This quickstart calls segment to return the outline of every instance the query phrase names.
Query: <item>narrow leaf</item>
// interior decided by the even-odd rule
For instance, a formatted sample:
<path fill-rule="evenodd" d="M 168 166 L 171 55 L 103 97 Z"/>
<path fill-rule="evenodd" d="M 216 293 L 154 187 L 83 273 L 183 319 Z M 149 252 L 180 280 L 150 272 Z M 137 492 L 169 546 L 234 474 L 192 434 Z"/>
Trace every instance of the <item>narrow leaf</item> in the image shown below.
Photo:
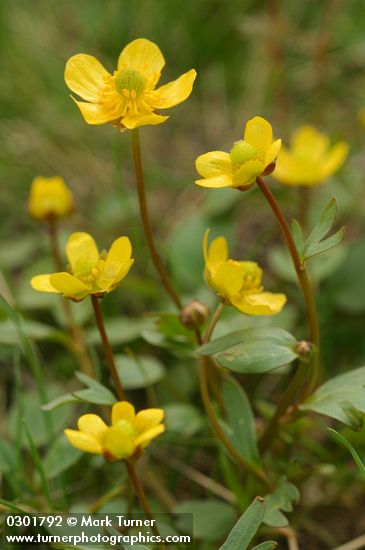
<path fill-rule="evenodd" d="M 229 534 L 227 539 L 224 544 L 220 548 L 220 550 L 246 550 L 251 542 L 264 518 L 265 510 L 265 501 L 259 497 L 256 498 L 240 518 Z"/>
<path fill-rule="evenodd" d="M 222 394 L 227 414 L 227 421 L 221 421 L 221 424 L 227 436 L 235 447 L 240 453 L 244 457 L 249 461 L 255 463 L 259 463 L 259 454 L 256 442 L 254 423 L 254 417 L 252 411 L 251 406 L 246 394 L 241 386 L 233 379 L 231 378 L 224 381 Z"/>
<path fill-rule="evenodd" d="M 341 227 L 337 232 L 327 239 L 320 241 L 322 242 L 312 244 L 307 250 L 305 254 L 305 258 L 308 259 L 332 248 L 338 244 L 341 243 L 344 238 L 345 234 L 345 227 Z"/>
<path fill-rule="evenodd" d="M 296 219 L 292 219 L 292 232 L 295 244 L 297 249 L 300 256 L 302 256 L 303 246 L 303 232 L 301 227 L 299 223 Z"/>
<path fill-rule="evenodd" d="M 266 541 L 252 548 L 252 550 L 273 550 L 278 547 L 278 543 L 274 541 Z"/>
<path fill-rule="evenodd" d="M 318 243 L 327 235 L 331 228 L 334 222 L 336 216 L 337 210 L 337 201 L 334 196 L 325 208 L 320 218 L 319 222 L 312 231 L 304 245 L 303 254 L 305 256 L 307 255 L 307 251 L 311 245 Z"/>
<path fill-rule="evenodd" d="M 334 440 L 342 445 L 348 449 L 352 456 L 361 473 L 365 476 L 365 465 L 352 445 L 345 437 L 335 430 L 331 428 L 327 428 L 327 431 Z"/>

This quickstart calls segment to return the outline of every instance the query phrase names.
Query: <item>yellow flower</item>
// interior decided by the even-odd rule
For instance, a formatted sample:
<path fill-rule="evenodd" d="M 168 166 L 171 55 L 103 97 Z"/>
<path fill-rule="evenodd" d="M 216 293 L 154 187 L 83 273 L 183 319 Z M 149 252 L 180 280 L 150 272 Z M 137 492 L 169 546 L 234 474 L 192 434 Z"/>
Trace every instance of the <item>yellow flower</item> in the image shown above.
<path fill-rule="evenodd" d="M 192 69 L 175 80 L 156 89 L 165 61 L 161 52 L 157 45 L 147 39 L 138 39 L 131 42 L 124 48 L 119 56 L 117 69 L 111 75 L 95 57 L 85 54 L 76 54 L 68 60 L 65 70 L 65 80 L 68 87 L 86 101 L 78 101 L 73 98 L 80 110 L 86 122 L 90 124 L 102 124 L 110 122 L 119 127 L 131 129 L 144 125 L 156 125 L 164 122 L 170 117 L 160 115 L 159 110 L 173 107 L 184 101 L 191 93 L 196 74 L 196 70 Z"/>
<path fill-rule="evenodd" d="M 85 452 L 100 454 L 108 461 L 114 461 L 126 459 L 135 460 L 151 442 L 155 438 L 166 430 L 163 423 L 164 411 L 156 408 L 142 410 L 136 414 L 133 405 L 125 400 L 113 404 L 111 417 L 112 425 L 108 427 L 101 418 L 94 414 L 88 414 L 81 416 L 78 420 L 78 430 L 66 429 L 64 432 L 72 446 Z"/>
<path fill-rule="evenodd" d="M 69 237 L 66 247 L 66 252 L 69 263 L 69 272 L 64 272 L 34 276 L 31 281 L 32 287 L 39 291 L 61 293 L 66 297 L 74 301 L 81 301 L 89 295 L 100 297 L 114 289 L 127 274 L 134 261 L 131 257 L 132 249 L 129 239 L 123 236 L 116 239 L 107 254 L 105 251 L 100 254 L 92 236 L 83 232 L 75 232 Z"/>
<path fill-rule="evenodd" d="M 217 237 L 208 247 L 208 238 L 209 230 L 207 230 L 204 237 L 203 248 L 205 259 L 205 277 L 208 284 L 219 296 L 223 302 L 231 305 L 243 313 L 250 315 L 273 315 L 279 313 L 282 309 L 286 302 L 286 296 L 283 294 L 275 294 L 263 291 L 262 280 L 263 272 L 256 262 L 248 261 L 237 261 L 229 258 L 229 254 L 226 239 L 223 237 Z"/>
<path fill-rule="evenodd" d="M 288 149 L 283 146 L 278 156 L 276 168 L 272 176 L 282 184 L 296 186 L 312 186 L 320 184 L 338 170 L 344 162 L 347 156 L 349 147 L 347 143 L 343 141 L 339 142 L 331 147 L 328 136 L 320 132 L 310 125 L 300 127 L 291 138 L 291 148 Z"/>
<path fill-rule="evenodd" d="M 215 151 L 209 152 L 200 156 L 196 159 L 196 170 L 204 179 L 197 180 L 196 184 L 205 187 L 215 188 L 232 187 L 243 189 L 251 186 L 255 181 L 257 177 L 265 173 L 269 173 L 280 149 L 281 143 L 280 139 L 273 141 L 272 127 L 266 120 L 257 116 L 247 122 L 244 134 L 244 140 L 236 141 L 230 153 L 219 151 Z"/>
<path fill-rule="evenodd" d="M 71 192 L 62 178 L 57 176 L 46 178 L 38 176 L 34 179 L 31 186 L 28 208 L 30 215 L 35 218 L 41 220 L 50 220 L 65 216 L 71 212 L 73 208 L 73 197 Z"/>

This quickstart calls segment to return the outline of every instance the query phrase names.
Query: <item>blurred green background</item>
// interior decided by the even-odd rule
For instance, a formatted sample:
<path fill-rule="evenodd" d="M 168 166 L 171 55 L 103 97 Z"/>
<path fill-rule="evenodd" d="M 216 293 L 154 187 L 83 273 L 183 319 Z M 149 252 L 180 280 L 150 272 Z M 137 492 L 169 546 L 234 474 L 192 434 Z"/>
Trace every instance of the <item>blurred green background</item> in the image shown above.
<path fill-rule="evenodd" d="M 78 51 L 93 54 L 111 71 L 123 46 L 135 37 L 145 37 L 157 42 L 167 59 L 161 82 L 166 82 L 194 66 L 199 74 L 190 100 L 169 112 L 171 120 L 157 128 L 142 128 L 144 162 L 154 228 L 181 291 L 188 295 L 206 297 L 202 279 L 201 238 L 206 227 L 211 226 L 213 235 L 222 232 L 228 237 L 235 257 L 259 260 L 267 269 L 266 286 L 279 287 L 297 302 L 297 289 L 289 283 L 283 260 L 277 249 L 281 239 L 266 206 L 256 190 L 238 197 L 234 191 L 206 191 L 195 186 L 194 160 L 199 154 L 214 149 L 229 150 L 233 141 L 241 137 L 245 121 L 258 113 L 272 121 L 275 136 L 287 139 L 299 124 L 313 123 L 336 139 L 349 140 L 351 153 L 344 168 L 332 180 L 312 191 L 311 212 L 313 221 L 332 195 L 339 200 L 339 221 L 347 224 L 346 245 L 328 254 L 328 261 L 312 262 L 321 279 L 318 295 L 326 358 L 332 369 L 346 368 L 346 362 L 361 364 L 365 357 L 365 340 L 361 337 L 365 308 L 365 242 L 362 236 L 365 197 L 363 179 L 365 133 L 358 121 L 358 111 L 364 105 L 365 73 L 364 3 L 354 0 L 313 2 L 270 1 L 163 1 L 33 0 L 2 1 L 0 5 L 2 74 L 0 86 L 1 112 L 1 171 L 0 210 L 1 220 L 0 263 L 5 281 L 19 306 L 25 311 L 50 297 L 38 296 L 28 286 L 29 277 L 47 267 L 44 259 L 48 243 L 42 227 L 27 218 L 26 206 L 30 183 L 36 175 L 62 175 L 75 194 L 77 210 L 64 225 L 64 240 L 74 228 L 93 232 L 101 247 L 107 247 L 118 234 L 128 234 L 132 240 L 137 262 L 121 290 L 107 304 L 135 315 L 166 305 L 149 264 L 138 220 L 128 133 L 121 134 L 110 126 L 95 127 L 86 125 L 72 101 L 62 76 L 66 60 Z M 297 189 L 284 188 L 272 181 L 272 189 L 282 202 L 288 217 L 297 215 L 301 197 Z"/>
<path fill-rule="evenodd" d="M 209 150 L 230 150 L 233 142 L 241 138 L 246 120 L 258 114 L 272 122 L 275 136 L 287 141 L 298 125 L 310 123 L 329 133 L 334 142 L 343 138 L 350 143 L 350 155 L 345 165 L 331 180 L 311 191 L 309 219 L 312 225 L 332 196 L 338 197 L 338 223 L 346 226 L 346 242 L 312 262 L 311 269 L 317 292 L 323 346 L 322 378 L 365 364 L 365 259 L 364 212 L 365 132 L 357 115 L 365 103 L 365 3 L 357 0 L 305 0 L 225 0 L 1 0 L 0 5 L 1 24 L 0 135 L 0 222 L 0 293 L 24 314 L 27 334 L 38 341 L 48 380 L 56 384 L 55 395 L 63 393 L 75 369 L 59 337 L 64 321 L 59 302 L 54 296 L 37 293 L 29 287 L 30 276 L 53 269 L 45 229 L 27 216 L 27 198 L 33 177 L 61 175 L 75 194 L 76 212 L 62 224 L 62 243 L 73 230 L 91 231 L 102 249 L 109 247 L 114 238 L 124 233 L 132 239 L 136 263 L 121 287 L 103 301 L 112 342 L 118 353 L 129 351 L 152 355 L 157 381 L 170 373 L 156 393 L 166 402 L 182 399 L 198 401 L 196 378 L 188 375 L 181 358 L 186 334 L 181 335 L 169 346 L 155 330 L 146 312 L 172 310 L 161 290 L 147 254 L 138 213 L 129 135 L 108 126 L 87 126 L 71 99 L 63 78 L 65 62 L 71 55 L 82 52 L 95 55 L 111 72 L 125 43 L 142 36 L 158 43 L 167 61 L 160 83 L 168 82 L 194 66 L 198 74 L 192 97 L 168 113 L 172 117 L 162 126 L 142 128 L 141 134 L 148 195 L 155 234 L 177 287 L 185 299 L 200 298 L 214 308 L 215 298 L 203 284 L 202 234 L 210 226 L 212 235 L 225 234 L 234 258 L 257 260 L 265 269 L 265 288 L 286 293 L 289 301 L 283 313 L 273 319 L 251 319 L 227 310 L 217 330 L 217 335 L 232 328 L 270 323 L 291 330 L 299 339 L 307 336 L 301 298 L 283 250 L 280 235 L 266 204 L 256 188 L 242 195 L 230 190 L 204 190 L 195 186 L 194 158 Z M 9 349 L 18 339 L 5 315 L 0 323 L 3 410 L 14 401 Z M 302 196 L 298 189 L 286 188 L 267 178 L 289 219 L 299 213 Z M 84 324 L 91 347 L 98 342 L 87 300 L 73 308 L 76 316 Z M 278 378 L 275 374 L 264 383 L 247 381 L 248 389 L 258 388 L 268 398 Z M 312 451 L 320 463 L 331 460 L 328 455 L 314 444 Z M 195 366 L 188 349 L 186 362 L 193 373 Z M 348 479 L 344 473 L 340 481 L 345 487 Z M 351 534 L 351 526 L 338 527 Z M 357 445 L 365 446 L 363 433 Z"/>

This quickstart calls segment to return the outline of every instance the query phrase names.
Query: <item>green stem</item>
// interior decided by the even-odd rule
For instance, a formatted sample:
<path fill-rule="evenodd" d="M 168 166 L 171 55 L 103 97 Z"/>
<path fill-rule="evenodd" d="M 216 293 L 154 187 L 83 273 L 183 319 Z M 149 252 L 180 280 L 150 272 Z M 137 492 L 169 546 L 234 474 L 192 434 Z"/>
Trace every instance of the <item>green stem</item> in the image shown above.
<path fill-rule="evenodd" d="M 309 380 L 303 394 L 302 399 L 311 393 L 316 384 L 318 376 L 318 356 L 320 340 L 319 327 L 316 306 L 313 292 L 306 267 L 303 263 L 300 258 L 288 224 L 275 198 L 261 177 L 257 177 L 256 181 L 258 186 L 265 197 L 273 212 L 276 218 L 293 263 L 302 292 L 306 308 L 310 334 L 310 341 L 314 344 L 316 349 L 314 350 Z M 277 432 L 280 419 L 285 413 L 288 407 L 297 394 L 300 387 L 305 381 L 308 373 L 308 365 L 302 362 L 298 368 L 294 378 L 288 386 L 282 398 L 279 403 L 276 411 L 261 439 L 262 450 L 266 450 Z"/>
<path fill-rule="evenodd" d="M 134 466 L 131 462 L 126 462 L 126 465 L 129 477 L 132 483 L 141 506 L 146 516 L 151 522 L 151 528 L 156 537 L 158 537 L 162 542 L 162 538 L 161 536 L 148 502 L 142 485 L 140 481 Z M 158 543 L 158 545 L 161 550 L 163 550 L 166 548 L 163 542 Z"/>
<path fill-rule="evenodd" d="M 135 173 L 136 185 L 138 196 L 140 213 L 147 243 L 153 263 L 158 273 L 163 286 L 179 310 L 182 310 L 182 303 L 172 284 L 156 247 L 154 240 L 148 209 L 144 181 L 139 134 L 138 128 L 131 131 L 132 137 L 132 144 Z"/>
<path fill-rule="evenodd" d="M 203 338 L 203 343 L 205 343 L 209 342 L 214 330 L 224 308 L 224 305 L 221 301 L 218 305 L 211 318 L 209 325 Z"/>
<path fill-rule="evenodd" d="M 99 302 L 99 299 L 93 295 L 91 295 L 91 299 L 95 317 L 96 322 L 100 335 L 105 353 L 109 369 L 117 392 L 118 398 L 122 401 L 126 399 L 124 391 L 119 377 L 117 371 L 116 367 L 113 353 L 106 331 L 102 313 Z"/>

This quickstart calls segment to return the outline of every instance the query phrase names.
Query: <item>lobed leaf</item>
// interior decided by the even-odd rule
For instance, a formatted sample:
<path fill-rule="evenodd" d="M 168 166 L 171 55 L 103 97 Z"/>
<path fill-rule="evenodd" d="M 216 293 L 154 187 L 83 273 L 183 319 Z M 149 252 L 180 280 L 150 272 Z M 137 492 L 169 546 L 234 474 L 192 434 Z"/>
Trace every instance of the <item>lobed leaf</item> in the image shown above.
<path fill-rule="evenodd" d="M 292 503 L 296 503 L 299 499 L 300 495 L 298 489 L 284 478 L 282 478 L 274 492 L 264 497 L 266 504 L 265 513 L 263 521 L 266 524 L 273 527 L 286 527 L 289 523 L 283 512 L 290 512 L 294 509 Z"/>

